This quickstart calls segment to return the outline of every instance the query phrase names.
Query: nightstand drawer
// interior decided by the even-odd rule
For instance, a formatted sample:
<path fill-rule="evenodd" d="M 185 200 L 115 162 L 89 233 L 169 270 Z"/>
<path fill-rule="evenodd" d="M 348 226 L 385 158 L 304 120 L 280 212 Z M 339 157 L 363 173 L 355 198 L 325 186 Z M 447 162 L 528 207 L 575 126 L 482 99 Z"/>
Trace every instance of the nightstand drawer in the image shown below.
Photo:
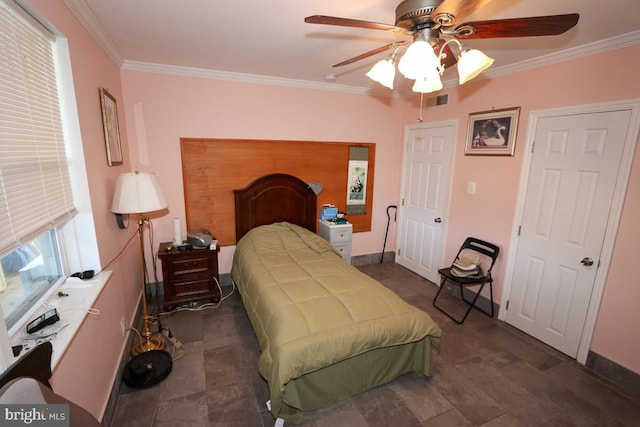
<path fill-rule="evenodd" d="M 352 241 L 352 227 L 348 227 L 330 228 L 330 237 L 329 241 L 333 243 L 350 242 Z"/>
<path fill-rule="evenodd" d="M 216 285 L 212 283 L 213 279 L 205 276 L 198 279 L 194 279 L 185 281 L 174 282 L 173 287 L 175 297 L 178 298 L 191 297 L 203 294 L 207 294 L 211 291 L 209 290 Z"/>
<path fill-rule="evenodd" d="M 208 272 L 211 269 L 209 257 L 198 257 L 196 258 L 188 258 L 171 260 L 168 267 L 170 274 L 173 278 L 177 279 L 181 276 Z"/>
<path fill-rule="evenodd" d="M 351 261 L 350 260 L 352 246 L 351 243 L 334 243 L 333 245 L 336 250 L 340 253 L 343 259 Z"/>

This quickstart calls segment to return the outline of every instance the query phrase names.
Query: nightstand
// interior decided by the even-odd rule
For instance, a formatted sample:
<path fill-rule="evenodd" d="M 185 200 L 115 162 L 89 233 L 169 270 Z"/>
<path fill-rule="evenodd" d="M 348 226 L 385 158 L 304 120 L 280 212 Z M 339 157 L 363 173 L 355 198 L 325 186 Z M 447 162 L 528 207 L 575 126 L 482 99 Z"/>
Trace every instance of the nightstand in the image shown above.
<path fill-rule="evenodd" d="M 336 224 L 329 221 L 320 220 L 319 235 L 329 242 L 339 251 L 343 258 L 347 263 L 351 263 L 352 235 L 352 223 L 342 224 Z"/>
<path fill-rule="evenodd" d="M 158 254 L 162 264 L 164 291 L 164 310 L 172 310 L 178 304 L 201 300 L 210 299 L 216 303 L 220 301 L 220 291 L 218 285 L 218 265 L 217 248 L 213 250 L 208 248 L 198 248 L 182 251 L 174 249 L 168 250 L 172 246 L 170 242 L 160 243 Z"/>

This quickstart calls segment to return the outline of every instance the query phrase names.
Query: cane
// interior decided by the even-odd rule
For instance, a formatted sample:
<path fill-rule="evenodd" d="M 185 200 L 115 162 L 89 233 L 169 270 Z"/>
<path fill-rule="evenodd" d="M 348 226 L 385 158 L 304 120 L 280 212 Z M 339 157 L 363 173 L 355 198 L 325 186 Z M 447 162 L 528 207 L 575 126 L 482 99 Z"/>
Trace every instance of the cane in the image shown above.
<path fill-rule="evenodd" d="M 393 208 L 394 209 L 395 209 L 394 217 L 394 221 L 397 221 L 397 206 L 395 205 L 389 205 L 386 210 L 387 217 L 388 219 L 387 224 L 384 241 L 383 245 L 381 258 L 380 263 L 383 263 L 384 255 L 389 227 L 390 223 L 390 219 L 389 209 Z"/>

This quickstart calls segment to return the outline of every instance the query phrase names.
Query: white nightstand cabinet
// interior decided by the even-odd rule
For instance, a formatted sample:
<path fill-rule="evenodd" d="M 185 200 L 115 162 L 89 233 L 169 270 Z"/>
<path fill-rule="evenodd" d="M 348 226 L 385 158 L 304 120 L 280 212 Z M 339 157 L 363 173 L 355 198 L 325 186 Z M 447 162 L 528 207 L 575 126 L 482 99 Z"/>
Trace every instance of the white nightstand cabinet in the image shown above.
<path fill-rule="evenodd" d="M 342 224 L 336 224 L 328 221 L 320 220 L 319 235 L 328 241 L 341 253 L 342 257 L 347 263 L 351 263 L 352 235 L 352 223 Z"/>

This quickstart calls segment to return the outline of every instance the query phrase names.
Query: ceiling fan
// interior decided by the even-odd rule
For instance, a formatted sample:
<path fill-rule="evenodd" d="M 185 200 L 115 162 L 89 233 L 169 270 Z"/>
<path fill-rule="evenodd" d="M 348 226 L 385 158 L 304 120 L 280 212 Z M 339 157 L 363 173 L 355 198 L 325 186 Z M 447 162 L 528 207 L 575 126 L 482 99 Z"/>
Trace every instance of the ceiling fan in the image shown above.
<path fill-rule="evenodd" d="M 307 16 L 304 22 L 311 23 L 390 31 L 410 36 L 409 40 L 393 42 L 336 64 L 332 67 L 344 66 L 394 48 L 393 58 L 386 60 L 395 66 L 395 55 L 399 48 L 408 45 L 410 49 L 418 41 L 426 41 L 431 47 L 437 60 L 436 66 L 440 74 L 447 68 L 456 64 L 469 49 L 458 41 L 467 39 L 541 36 L 562 34 L 576 25 L 580 16 L 576 13 L 546 16 L 479 21 L 459 23 L 465 18 L 490 2 L 492 0 L 404 0 L 396 7 L 396 19 L 394 25 L 374 22 L 320 15 Z M 455 55 L 450 49 L 451 41 L 458 45 L 459 54 Z M 484 55 L 491 62 L 471 77 L 467 76 L 466 81 L 474 77 L 489 66 L 494 61 Z M 417 81 L 426 77 L 419 73 Z M 452 37 L 448 40 L 442 39 L 442 35 Z M 402 63 L 397 65 L 402 73 Z M 403 57 L 408 55 L 409 48 Z M 459 63 L 459 68 L 463 65 Z"/>

